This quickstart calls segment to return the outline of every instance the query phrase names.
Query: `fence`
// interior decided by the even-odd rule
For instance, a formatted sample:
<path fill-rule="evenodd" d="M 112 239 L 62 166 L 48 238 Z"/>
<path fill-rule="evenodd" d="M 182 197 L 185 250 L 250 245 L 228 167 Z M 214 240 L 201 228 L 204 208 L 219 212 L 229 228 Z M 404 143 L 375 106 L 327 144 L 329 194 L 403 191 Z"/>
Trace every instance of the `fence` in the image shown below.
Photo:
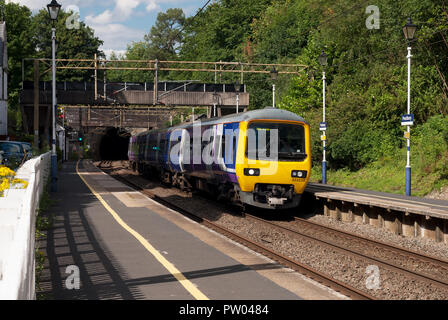
<path fill-rule="evenodd" d="M 25 189 L 10 189 L 5 192 L 5 197 L 0 198 L 0 300 L 28 300 L 35 299 L 35 226 L 37 211 L 43 190 L 50 173 L 50 153 L 45 154 L 34 158 L 26 162 L 17 172 L 16 177 L 28 181 L 28 187 Z"/>

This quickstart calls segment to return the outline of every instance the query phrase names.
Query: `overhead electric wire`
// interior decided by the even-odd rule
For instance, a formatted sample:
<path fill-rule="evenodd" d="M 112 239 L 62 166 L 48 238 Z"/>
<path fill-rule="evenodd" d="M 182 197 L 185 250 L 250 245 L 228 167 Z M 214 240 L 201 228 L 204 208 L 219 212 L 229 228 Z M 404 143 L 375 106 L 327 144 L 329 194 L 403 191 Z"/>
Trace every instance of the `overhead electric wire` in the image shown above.
<path fill-rule="evenodd" d="M 212 0 L 208 0 L 203 7 L 201 7 L 189 22 L 191 24 L 194 20 L 202 11 Z M 178 37 L 185 28 L 187 25 L 187 23 L 185 23 L 179 31 L 174 38 L 174 39 Z"/>

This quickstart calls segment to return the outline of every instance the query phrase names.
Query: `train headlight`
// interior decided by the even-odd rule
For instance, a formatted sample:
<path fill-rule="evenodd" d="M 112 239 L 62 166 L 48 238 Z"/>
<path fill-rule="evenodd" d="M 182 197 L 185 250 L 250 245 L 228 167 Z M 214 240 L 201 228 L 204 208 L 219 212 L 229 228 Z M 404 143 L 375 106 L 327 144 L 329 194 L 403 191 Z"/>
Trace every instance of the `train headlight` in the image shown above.
<path fill-rule="evenodd" d="M 245 168 L 244 171 L 244 175 L 249 176 L 259 176 L 260 174 L 260 169 L 252 168 Z"/>
<path fill-rule="evenodd" d="M 294 178 L 306 178 L 307 176 L 307 171 L 303 170 L 294 170 L 291 172 L 291 176 Z"/>

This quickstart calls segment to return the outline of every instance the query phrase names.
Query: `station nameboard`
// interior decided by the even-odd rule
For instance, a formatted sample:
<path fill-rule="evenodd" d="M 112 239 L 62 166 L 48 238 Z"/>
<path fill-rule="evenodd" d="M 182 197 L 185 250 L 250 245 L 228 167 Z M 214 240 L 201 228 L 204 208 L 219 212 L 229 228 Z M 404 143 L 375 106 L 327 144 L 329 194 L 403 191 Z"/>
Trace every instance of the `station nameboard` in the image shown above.
<path fill-rule="evenodd" d="M 406 126 L 412 126 L 414 123 L 414 115 L 412 114 L 406 114 L 401 116 L 401 125 Z"/>
<path fill-rule="evenodd" d="M 320 131 L 326 131 L 327 129 L 327 122 L 320 122 Z"/>

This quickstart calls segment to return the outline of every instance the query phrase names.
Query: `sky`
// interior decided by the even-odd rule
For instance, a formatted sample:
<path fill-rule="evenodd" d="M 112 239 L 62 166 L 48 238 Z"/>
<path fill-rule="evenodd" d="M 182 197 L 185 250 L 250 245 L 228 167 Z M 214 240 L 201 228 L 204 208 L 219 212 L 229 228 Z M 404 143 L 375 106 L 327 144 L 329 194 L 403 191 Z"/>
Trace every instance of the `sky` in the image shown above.
<path fill-rule="evenodd" d="M 79 11 L 80 19 L 83 21 L 95 31 L 95 35 L 105 42 L 101 48 L 108 57 L 112 51 L 122 55 L 126 51 L 127 45 L 135 41 L 139 41 L 143 40 L 144 35 L 148 34 L 156 20 L 158 12 L 163 12 L 170 8 L 182 8 L 186 16 L 193 16 L 207 1 L 205 0 L 57 0 L 64 10 Z M 7 0 L 7 2 L 14 2 L 29 7 L 34 13 L 45 7 L 52 0 Z"/>

